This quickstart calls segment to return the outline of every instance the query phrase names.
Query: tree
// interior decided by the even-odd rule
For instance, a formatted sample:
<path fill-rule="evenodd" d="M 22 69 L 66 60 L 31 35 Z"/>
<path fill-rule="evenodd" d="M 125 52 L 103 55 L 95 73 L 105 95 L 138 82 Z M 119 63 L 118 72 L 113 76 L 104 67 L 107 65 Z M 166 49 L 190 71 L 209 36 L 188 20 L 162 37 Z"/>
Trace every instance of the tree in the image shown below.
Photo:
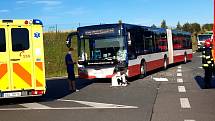
<path fill-rule="evenodd" d="M 188 22 L 184 24 L 182 28 L 183 31 L 191 32 L 191 27 L 189 23 Z"/>
<path fill-rule="evenodd" d="M 122 20 L 119 20 L 118 23 L 121 24 L 122 24 Z"/>
<path fill-rule="evenodd" d="M 178 22 L 176 28 L 178 30 L 182 30 L 182 26 L 181 26 L 180 22 Z"/>
<path fill-rule="evenodd" d="M 204 24 L 202 27 L 203 31 L 212 31 L 213 29 L 213 24 Z"/>
<path fill-rule="evenodd" d="M 154 28 L 157 28 L 155 24 L 154 24 L 150 27 Z"/>
<path fill-rule="evenodd" d="M 192 23 L 191 26 L 191 32 L 193 33 L 196 32 L 194 33 L 199 33 L 201 31 L 201 27 L 200 24 L 196 23 Z"/>
<path fill-rule="evenodd" d="M 168 28 L 166 24 L 166 21 L 164 19 L 161 23 L 161 28 L 166 28 L 164 29 Z"/>

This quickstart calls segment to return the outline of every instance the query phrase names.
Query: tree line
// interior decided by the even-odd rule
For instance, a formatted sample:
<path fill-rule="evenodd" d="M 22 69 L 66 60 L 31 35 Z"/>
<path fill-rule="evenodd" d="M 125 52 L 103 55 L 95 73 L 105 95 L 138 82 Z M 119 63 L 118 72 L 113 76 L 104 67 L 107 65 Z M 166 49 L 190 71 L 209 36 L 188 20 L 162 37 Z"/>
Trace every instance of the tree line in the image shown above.
<path fill-rule="evenodd" d="M 206 32 L 207 31 L 212 31 L 213 29 L 213 24 L 211 23 L 203 24 L 202 26 L 198 23 L 190 23 L 188 22 L 182 25 L 181 26 L 180 22 L 178 22 L 175 28 L 171 28 L 174 29 L 184 31 L 190 32 L 191 33 L 195 35 Z M 161 23 L 161 28 L 168 28 L 167 23 L 166 25 L 166 20 L 163 20 Z M 153 23 L 152 27 L 156 27 Z"/>

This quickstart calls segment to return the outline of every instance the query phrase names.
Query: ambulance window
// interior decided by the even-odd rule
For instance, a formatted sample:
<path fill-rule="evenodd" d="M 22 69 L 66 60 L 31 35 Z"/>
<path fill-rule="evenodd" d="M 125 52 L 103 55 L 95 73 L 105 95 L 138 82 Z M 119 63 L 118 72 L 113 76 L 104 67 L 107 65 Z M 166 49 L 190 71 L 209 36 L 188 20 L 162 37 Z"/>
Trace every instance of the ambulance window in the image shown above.
<path fill-rule="evenodd" d="M 6 50 L 6 44 L 5 33 L 5 29 L 0 28 L 0 52 L 5 52 Z"/>
<path fill-rule="evenodd" d="M 13 51 L 17 51 L 28 50 L 29 48 L 29 33 L 28 29 L 22 28 L 12 28 L 11 32 L 12 38 L 12 49 Z"/>

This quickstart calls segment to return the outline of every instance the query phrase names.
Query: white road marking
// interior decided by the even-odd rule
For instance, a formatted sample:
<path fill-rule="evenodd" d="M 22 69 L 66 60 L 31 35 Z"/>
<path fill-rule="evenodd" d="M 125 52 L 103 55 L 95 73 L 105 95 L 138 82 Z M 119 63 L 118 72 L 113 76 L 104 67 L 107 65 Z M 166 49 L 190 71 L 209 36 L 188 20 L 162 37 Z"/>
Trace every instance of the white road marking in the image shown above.
<path fill-rule="evenodd" d="M 178 70 L 179 69 L 183 68 L 180 66 L 182 65 L 178 66 Z"/>
<path fill-rule="evenodd" d="M 18 104 L 20 105 L 27 108 L 32 109 L 50 109 L 50 107 L 37 103 L 27 103 L 23 104 Z"/>
<path fill-rule="evenodd" d="M 201 69 L 204 67 L 197 67 Z"/>
<path fill-rule="evenodd" d="M 68 100 L 58 99 L 58 101 L 74 102 L 89 106 L 91 107 L 66 107 L 54 108 L 50 107 L 37 103 L 29 103 L 21 104 L 19 105 L 23 106 L 27 108 L 0 108 L 0 111 L 14 111 L 31 110 L 77 110 L 94 109 L 135 109 L 140 107 L 134 106 L 119 105 L 115 104 L 100 103 L 94 102 L 82 101 L 72 100 Z"/>
<path fill-rule="evenodd" d="M 185 86 L 178 86 L 178 92 L 186 92 Z"/>
<path fill-rule="evenodd" d="M 177 77 L 181 77 L 182 75 L 182 73 L 177 73 Z"/>
<path fill-rule="evenodd" d="M 191 108 L 188 98 L 180 98 L 181 108 Z"/>
<path fill-rule="evenodd" d="M 177 72 L 182 72 L 182 70 L 181 69 L 177 69 Z"/>
<path fill-rule="evenodd" d="M 181 78 L 177 78 L 177 82 L 179 83 L 183 83 L 183 79 Z"/>
<path fill-rule="evenodd" d="M 201 56 L 196 56 L 202 58 L 202 54 Z"/>
<path fill-rule="evenodd" d="M 152 78 L 156 81 L 161 82 L 167 82 L 169 80 L 166 78 Z"/>
<path fill-rule="evenodd" d="M 74 102 L 86 105 L 96 108 L 139 108 L 136 106 L 128 106 L 124 105 L 112 104 L 103 103 L 93 102 L 84 101 L 70 100 L 58 99 L 58 101 L 73 102 Z"/>
<path fill-rule="evenodd" d="M 34 109 L 28 108 L 6 108 L 0 109 L 0 111 L 15 111 L 30 110 L 80 110 L 95 109 L 137 109 L 133 107 L 134 108 L 130 107 L 113 107 L 115 108 L 111 107 L 96 107 L 98 108 L 92 107 L 62 107 L 60 108 L 32 108 Z"/>
<path fill-rule="evenodd" d="M 196 121 L 194 120 L 189 120 L 191 119 L 187 120 L 187 119 L 183 121 Z"/>

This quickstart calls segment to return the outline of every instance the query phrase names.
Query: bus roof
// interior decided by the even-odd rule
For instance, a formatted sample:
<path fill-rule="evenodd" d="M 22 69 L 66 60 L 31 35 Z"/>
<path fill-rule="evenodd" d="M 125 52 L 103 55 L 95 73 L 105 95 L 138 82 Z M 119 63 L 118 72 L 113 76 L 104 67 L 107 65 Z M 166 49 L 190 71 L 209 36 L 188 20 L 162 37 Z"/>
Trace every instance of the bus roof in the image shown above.
<path fill-rule="evenodd" d="M 114 24 L 106 24 L 94 25 L 88 26 L 78 27 L 78 30 L 91 30 L 96 29 L 111 28 L 120 27 L 121 24 L 122 26 L 122 27 L 126 28 L 130 28 L 133 27 L 131 28 L 136 27 L 145 28 L 145 29 L 149 27 L 138 25 L 136 25 L 124 23 L 118 24 L 120 23 L 116 23 Z"/>
<path fill-rule="evenodd" d="M 136 25 L 124 23 L 118 24 L 120 23 L 117 23 L 113 24 L 106 24 L 94 25 L 88 26 L 78 27 L 78 29 L 77 30 L 82 34 L 87 31 L 94 30 L 100 30 L 104 29 L 107 30 L 113 28 L 111 29 L 115 28 L 116 30 L 116 27 L 118 31 L 120 28 L 128 30 L 129 29 L 135 28 L 138 29 L 143 29 L 151 31 L 159 34 L 164 33 L 166 33 L 166 29 L 164 28 L 154 28 L 140 25 Z M 183 31 L 177 30 L 173 30 L 173 34 L 191 35 L 191 33 Z"/>
<path fill-rule="evenodd" d="M 173 34 L 178 34 L 187 35 L 191 35 L 191 33 L 189 32 L 187 32 L 179 30 L 173 30 L 173 32 L 172 30 Z"/>
<path fill-rule="evenodd" d="M 164 33 L 166 33 L 166 29 L 162 28 L 155 28 L 149 27 L 149 31 L 150 30 L 154 32 L 159 34 Z"/>
<path fill-rule="evenodd" d="M 135 25 L 123 23 L 117 23 L 115 24 L 106 24 L 94 25 L 90 26 L 78 27 L 77 30 L 78 31 L 80 35 L 93 36 L 99 36 L 108 35 L 106 36 L 115 35 L 119 35 L 119 32 L 125 33 L 126 31 L 124 30 L 135 29 L 133 28 L 138 29 L 144 29 L 148 30 L 148 27 L 145 26 Z"/>

